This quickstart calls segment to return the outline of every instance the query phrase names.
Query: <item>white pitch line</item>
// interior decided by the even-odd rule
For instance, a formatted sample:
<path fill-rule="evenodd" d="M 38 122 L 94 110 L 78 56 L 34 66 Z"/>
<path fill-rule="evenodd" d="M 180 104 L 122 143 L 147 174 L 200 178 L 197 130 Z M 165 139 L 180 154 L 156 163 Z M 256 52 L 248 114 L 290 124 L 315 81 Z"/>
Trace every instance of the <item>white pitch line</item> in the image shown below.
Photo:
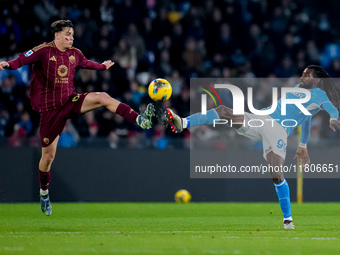
<path fill-rule="evenodd" d="M 24 247 L 0 247 L 0 250 L 9 251 L 24 251 Z"/>

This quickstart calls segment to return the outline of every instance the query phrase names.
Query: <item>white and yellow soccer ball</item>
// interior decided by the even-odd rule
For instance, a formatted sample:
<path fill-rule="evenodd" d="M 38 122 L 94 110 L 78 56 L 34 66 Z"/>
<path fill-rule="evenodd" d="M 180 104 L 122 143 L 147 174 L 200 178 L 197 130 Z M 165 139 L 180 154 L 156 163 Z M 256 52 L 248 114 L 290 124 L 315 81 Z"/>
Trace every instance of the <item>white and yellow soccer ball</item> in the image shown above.
<path fill-rule="evenodd" d="M 175 197 L 174 197 L 176 202 L 179 203 L 189 203 L 191 199 L 191 195 L 187 190 L 183 189 L 180 190 L 175 193 Z"/>
<path fill-rule="evenodd" d="M 171 97 L 172 91 L 172 87 L 170 83 L 166 80 L 161 78 L 157 78 L 150 83 L 148 89 L 148 93 L 151 99 L 157 102 L 163 102 L 167 100 Z"/>

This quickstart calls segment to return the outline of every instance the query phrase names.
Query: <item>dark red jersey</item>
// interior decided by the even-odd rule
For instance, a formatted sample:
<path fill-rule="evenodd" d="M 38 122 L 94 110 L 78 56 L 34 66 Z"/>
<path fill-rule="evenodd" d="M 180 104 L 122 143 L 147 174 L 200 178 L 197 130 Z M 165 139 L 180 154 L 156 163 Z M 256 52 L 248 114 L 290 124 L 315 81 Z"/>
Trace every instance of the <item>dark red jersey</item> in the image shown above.
<path fill-rule="evenodd" d="M 19 57 L 13 60 L 8 62 L 13 70 L 27 64 L 33 64 L 30 91 L 31 104 L 33 109 L 42 112 L 49 111 L 65 104 L 70 96 L 75 93 L 75 89 L 73 81 L 75 72 L 77 66 L 88 69 L 101 70 L 106 69 L 105 65 L 94 62 L 89 60 L 83 55 L 81 51 L 73 47 L 63 52 L 57 49 L 54 42 L 44 43 L 30 50 L 19 55 Z"/>

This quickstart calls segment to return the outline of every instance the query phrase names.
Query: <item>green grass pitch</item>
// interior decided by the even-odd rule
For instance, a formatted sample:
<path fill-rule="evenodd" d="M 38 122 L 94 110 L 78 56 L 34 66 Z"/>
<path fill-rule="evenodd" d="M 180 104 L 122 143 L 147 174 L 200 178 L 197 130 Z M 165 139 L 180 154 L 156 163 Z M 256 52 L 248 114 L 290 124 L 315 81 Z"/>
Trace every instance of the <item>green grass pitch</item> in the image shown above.
<path fill-rule="evenodd" d="M 292 204 L 292 209 L 296 230 L 284 230 L 280 208 L 278 203 L 194 203 L 186 204 L 164 203 L 53 203 L 53 213 L 49 218 L 40 211 L 40 204 L 0 204 L 0 254 L 73 254 L 215 254 L 286 254 L 290 255 L 301 254 L 340 254 L 340 203 L 316 203 Z"/>

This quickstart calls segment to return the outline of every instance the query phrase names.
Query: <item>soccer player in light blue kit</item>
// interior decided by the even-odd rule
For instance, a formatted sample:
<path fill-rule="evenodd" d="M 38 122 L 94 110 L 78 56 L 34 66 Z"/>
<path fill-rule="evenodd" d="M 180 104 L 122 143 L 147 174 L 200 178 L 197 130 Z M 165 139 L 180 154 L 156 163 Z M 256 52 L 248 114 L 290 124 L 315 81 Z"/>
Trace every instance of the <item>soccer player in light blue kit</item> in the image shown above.
<path fill-rule="evenodd" d="M 216 119 L 226 119 L 230 123 L 239 123 L 231 125 L 236 129 L 238 134 L 245 136 L 253 140 L 261 141 L 263 145 L 263 155 L 270 166 L 283 166 L 285 162 L 287 138 L 295 127 L 301 125 L 302 129 L 302 133 L 300 143 L 295 156 L 302 165 L 309 164 L 310 160 L 307 149 L 307 145 L 311 126 L 311 117 L 321 110 L 327 111 L 330 116 L 330 121 L 329 126 L 335 132 L 335 125 L 340 129 L 339 112 L 340 103 L 339 96 L 340 91 L 335 82 L 322 66 L 310 65 L 303 72 L 300 83 L 296 87 L 307 89 L 311 92 L 311 97 L 309 101 L 302 104 L 312 115 L 306 115 L 294 104 L 287 104 L 286 115 L 281 115 L 281 98 L 278 102 L 277 108 L 272 114 L 264 116 L 247 113 L 243 115 L 234 115 L 233 110 L 223 105 L 208 111 L 206 115 L 199 113 L 183 118 L 175 114 L 171 109 L 167 109 L 167 119 L 173 132 L 182 132 L 184 128 L 201 125 L 212 125 Z M 284 229 L 295 229 L 291 213 L 290 193 L 288 184 L 282 172 L 271 171 L 271 175 L 283 214 Z M 287 99 L 296 99 L 306 97 L 305 93 L 286 93 Z M 294 126 L 292 127 L 283 127 L 281 123 L 285 120 L 285 126 Z M 251 128 L 247 123 L 252 120 L 253 125 Z M 294 124 L 288 124 L 288 119 L 293 120 Z M 272 122 L 264 121 L 273 118 Z M 256 123 L 261 121 L 267 125 Z"/>

